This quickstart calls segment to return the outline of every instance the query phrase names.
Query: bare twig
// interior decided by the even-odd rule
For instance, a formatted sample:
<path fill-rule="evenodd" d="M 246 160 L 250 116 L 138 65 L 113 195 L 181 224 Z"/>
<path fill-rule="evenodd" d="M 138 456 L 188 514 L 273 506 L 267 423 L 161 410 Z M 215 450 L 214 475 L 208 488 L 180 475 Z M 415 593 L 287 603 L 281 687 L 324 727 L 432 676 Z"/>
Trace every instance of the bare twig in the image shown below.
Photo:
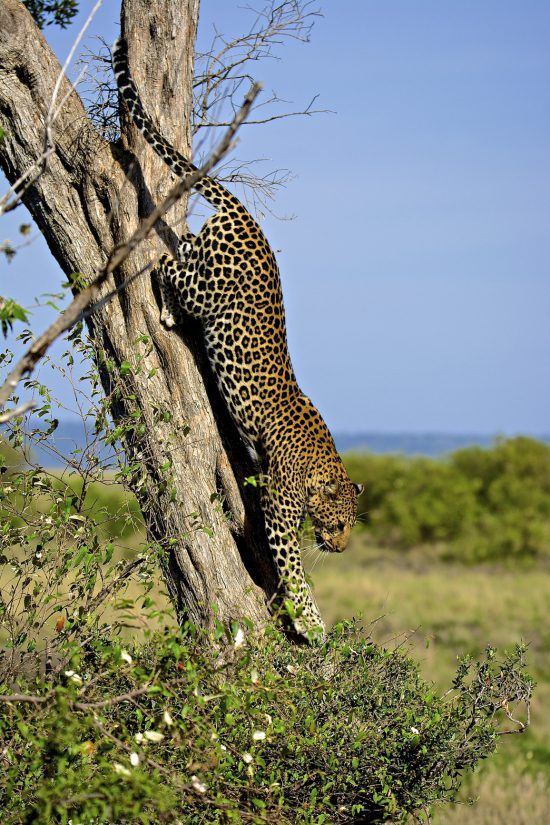
<path fill-rule="evenodd" d="M 84 311 L 96 298 L 101 288 L 108 278 L 124 261 L 136 247 L 140 243 L 147 237 L 159 219 L 187 192 L 213 168 L 234 145 L 235 134 L 248 115 L 255 99 L 261 90 L 260 84 L 254 84 L 249 91 L 241 108 L 218 145 L 204 164 L 193 173 L 177 182 L 171 189 L 166 197 L 138 227 L 128 241 L 113 250 L 104 268 L 94 280 L 77 294 L 67 308 L 34 342 L 12 370 L 0 390 L 0 408 L 7 402 L 23 377 L 31 373 L 54 341 L 81 319 Z M 3 412 L 5 422 L 19 413 L 13 410 Z"/>
<path fill-rule="evenodd" d="M 36 704 L 40 704 L 46 702 L 49 697 L 47 696 L 41 696 L 26 694 L 15 693 L 7 695 L 0 694 L 0 702 L 19 702 Z"/>
<path fill-rule="evenodd" d="M 131 701 L 134 699 L 147 693 L 150 686 L 148 685 L 141 688 L 103 700 L 94 702 L 74 702 L 74 707 L 80 710 L 98 709 L 100 708 L 109 707 L 122 702 Z"/>
<path fill-rule="evenodd" d="M 123 571 L 111 582 L 107 585 L 87 604 L 86 609 L 89 612 L 95 610 L 110 594 L 124 583 L 132 574 L 135 570 L 147 561 L 143 558 L 138 558 L 129 563 Z"/>
<path fill-rule="evenodd" d="M 518 726 L 517 728 L 504 730 L 496 732 L 498 736 L 516 734 L 522 734 L 526 732 L 530 725 L 530 702 L 526 699 L 526 720 L 524 722 L 515 718 L 511 712 L 507 701 L 502 702 L 502 708 L 507 718 L 514 724 Z"/>
<path fill-rule="evenodd" d="M 34 401 L 26 401 L 17 407 L 13 409 L 6 412 L 0 413 L 0 424 L 5 423 L 15 417 L 24 415 L 28 411 L 34 407 Z"/>
<path fill-rule="evenodd" d="M 70 704 L 75 708 L 81 710 L 87 710 L 108 707 L 123 702 L 131 700 L 147 693 L 150 686 L 148 685 L 141 688 L 103 700 L 95 702 L 83 702 L 75 701 Z M 52 694 L 41 696 L 29 694 L 14 693 L 5 695 L 0 694 L 0 702 L 11 703 L 21 703 L 41 704 L 48 701 Z"/>

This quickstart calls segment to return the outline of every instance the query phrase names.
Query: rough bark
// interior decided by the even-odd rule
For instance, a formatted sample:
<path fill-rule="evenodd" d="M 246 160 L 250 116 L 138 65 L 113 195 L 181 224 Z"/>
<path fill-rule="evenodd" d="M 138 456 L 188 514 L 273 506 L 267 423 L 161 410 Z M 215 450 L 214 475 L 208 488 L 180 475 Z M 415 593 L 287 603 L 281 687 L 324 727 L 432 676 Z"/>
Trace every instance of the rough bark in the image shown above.
<path fill-rule="evenodd" d="M 117 367 L 125 361 L 135 367 L 122 380 L 122 388 L 114 393 L 110 374 L 103 368 L 102 381 L 112 398 L 111 409 L 115 423 L 126 421 L 129 414 L 138 412 L 143 434 L 130 436 L 127 450 L 140 463 L 140 479 L 135 478 L 135 491 L 142 506 L 150 538 L 166 549 L 165 577 L 178 611 L 200 625 L 210 626 L 214 611 L 222 622 L 247 617 L 259 626 L 269 618 L 265 600 L 275 592 L 275 572 L 266 546 L 261 513 L 254 493 L 239 482 L 253 471 L 213 382 L 203 351 L 200 330 L 190 324 L 180 333 L 166 332 L 159 323 L 158 296 L 148 273 L 139 277 L 90 317 L 88 330 L 99 354 L 105 352 Z M 44 172 L 23 198 L 65 275 L 78 271 L 91 278 L 99 272 L 112 248 L 123 242 L 173 182 L 167 170 L 129 124 L 124 122 L 122 139 L 116 146 L 105 143 L 94 130 L 75 91 L 53 126 L 55 149 Z M 122 5 L 122 31 L 128 41 L 131 66 L 145 102 L 163 132 L 181 151 L 189 152 L 194 43 L 198 14 L 198 0 L 126 0 Z M 0 0 L 0 124 L 8 134 L 1 148 L 0 162 L 8 179 L 13 183 L 42 153 L 44 121 L 60 65 L 20 0 Z M 172 252 L 186 212 L 184 203 L 170 213 L 156 235 L 136 249 L 104 287 L 106 292 L 156 259 L 166 245 Z M 58 99 L 62 99 L 71 86 L 64 80 Z M 215 492 L 226 502 L 223 508 L 213 499 Z M 149 344 L 139 343 L 147 335 Z"/>

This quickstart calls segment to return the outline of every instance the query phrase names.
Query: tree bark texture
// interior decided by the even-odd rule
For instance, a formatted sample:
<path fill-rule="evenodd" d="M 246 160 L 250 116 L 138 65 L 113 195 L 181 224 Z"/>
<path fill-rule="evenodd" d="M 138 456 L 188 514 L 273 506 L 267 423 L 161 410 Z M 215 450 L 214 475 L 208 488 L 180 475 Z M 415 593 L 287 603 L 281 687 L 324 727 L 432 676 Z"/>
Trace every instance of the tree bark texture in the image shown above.
<path fill-rule="evenodd" d="M 131 365 L 116 393 L 108 369 L 101 368 L 102 382 L 112 398 L 111 409 L 115 423 L 124 422 L 133 414 L 141 424 L 139 436 L 130 434 L 127 445 L 130 456 L 140 465 L 140 478 L 134 478 L 135 492 L 142 507 L 150 539 L 166 548 L 164 571 L 170 593 L 180 614 L 207 628 L 215 615 L 223 622 L 247 617 L 260 627 L 268 618 L 267 600 L 275 593 L 276 576 L 265 538 L 256 492 L 240 483 L 253 470 L 212 379 L 203 348 L 200 330 L 190 322 L 181 332 L 165 332 L 159 321 L 158 293 L 147 270 L 89 317 L 89 333 L 98 353 L 105 353 L 117 369 L 123 361 Z M 122 122 L 122 139 L 111 146 L 96 133 L 76 92 L 72 91 L 52 129 L 55 148 L 42 175 L 23 198 L 64 274 L 80 272 L 91 278 L 99 272 L 113 247 L 125 240 L 173 182 L 169 172 L 128 122 Z M 164 134 L 181 151 L 189 154 L 194 48 L 199 0 L 126 0 L 122 4 L 122 33 L 128 41 L 131 67 L 146 106 Z M 45 119 L 60 65 L 20 0 L 0 0 L 0 124 L 8 133 L 0 149 L 1 166 L 12 183 L 42 154 Z M 185 203 L 168 213 L 158 232 L 136 249 L 104 287 L 107 292 L 155 260 L 166 247 L 173 252 L 185 218 Z M 62 100 L 72 87 L 64 78 L 58 100 Z"/>

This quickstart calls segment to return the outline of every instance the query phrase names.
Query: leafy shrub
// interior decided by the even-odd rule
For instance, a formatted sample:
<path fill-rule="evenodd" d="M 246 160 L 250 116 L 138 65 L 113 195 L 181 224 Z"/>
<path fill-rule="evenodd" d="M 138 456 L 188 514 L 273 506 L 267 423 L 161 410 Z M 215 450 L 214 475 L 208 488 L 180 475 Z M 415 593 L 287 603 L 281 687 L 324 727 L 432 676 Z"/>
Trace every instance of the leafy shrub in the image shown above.
<path fill-rule="evenodd" d="M 448 555 L 470 561 L 490 559 L 533 557 L 549 551 L 550 545 L 550 447 L 533 439 L 520 437 L 499 441 L 489 450 L 475 447 L 459 450 L 444 460 L 395 456 L 352 455 L 347 458 L 347 465 L 354 477 L 365 481 L 365 491 L 360 498 L 359 509 L 364 512 L 363 523 L 376 541 L 401 548 L 406 548 L 425 543 L 446 543 Z"/>
<path fill-rule="evenodd" d="M 451 691 L 442 698 L 419 678 L 416 665 L 401 652 L 384 650 L 367 640 L 358 640 L 353 626 L 338 626 L 322 648 L 293 648 L 274 630 L 259 640 L 242 644 L 242 629 L 234 625 L 230 631 L 219 627 L 213 644 L 191 628 L 184 634 L 155 636 L 147 645 L 127 653 L 117 641 L 96 632 L 83 648 L 76 644 L 66 650 L 70 658 L 55 678 L 39 678 L 18 688 L 32 692 L 5 702 L 12 689 L 0 686 L 0 733 L 3 743 L 3 770 L 0 779 L 0 804 L 5 825 L 28 823 L 186 822 L 369 823 L 398 822 L 432 803 L 453 799 L 462 775 L 496 748 L 496 716 L 512 702 L 530 701 L 531 683 L 524 673 L 522 649 L 498 662 L 491 649 L 482 662 L 462 661 Z"/>

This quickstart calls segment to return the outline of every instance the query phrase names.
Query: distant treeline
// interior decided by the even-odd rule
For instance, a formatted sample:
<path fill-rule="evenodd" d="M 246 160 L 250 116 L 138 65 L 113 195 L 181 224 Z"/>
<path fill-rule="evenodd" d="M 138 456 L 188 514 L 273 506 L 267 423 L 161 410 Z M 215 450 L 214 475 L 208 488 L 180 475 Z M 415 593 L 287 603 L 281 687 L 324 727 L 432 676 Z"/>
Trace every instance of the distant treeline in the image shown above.
<path fill-rule="evenodd" d="M 444 554 L 470 562 L 539 556 L 550 552 L 550 445 L 526 437 L 497 440 L 492 448 L 470 447 L 458 450 L 445 459 L 394 455 L 348 454 L 346 463 L 352 478 L 365 484 L 365 490 L 360 498 L 359 509 L 363 526 L 377 543 L 404 549 L 424 544 L 441 544 Z"/>
<path fill-rule="evenodd" d="M 375 544 L 406 550 L 421 545 L 438 545 L 443 556 L 470 562 L 490 560 L 524 559 L 550 555 L 550 445 L 527 437 L 519 437 L 506 440 L 497 440 L 491 448 L 472 446 L 455 451 L 445 458 L 363 453 L 349 453 L 344 458 L 352 479 L 364 483 L 365 489 L 359 500 L 360 528 L 368 532 Z M 84 507 L 78 510 L 97 517 L 100 510 L 104 513 L 99 530 L 103 537 L 126 538 L 142 527 L 142 518 L 134 496 L 115 483 L 112 474 L 103 484 L 93 483 L 89 485 Z M 82 486 L 82 479 L 74 474 L 62 477 L 56 473 L 43 476 L 41 490 L 46 485 L 61 490 L 68 488 L 77 502 Z M 20 459 L 4 442 L 0 446 L 7 468 L 17 466 Z M 35 498 L 35 506 L 42 509 L 40 495 Z"/>

